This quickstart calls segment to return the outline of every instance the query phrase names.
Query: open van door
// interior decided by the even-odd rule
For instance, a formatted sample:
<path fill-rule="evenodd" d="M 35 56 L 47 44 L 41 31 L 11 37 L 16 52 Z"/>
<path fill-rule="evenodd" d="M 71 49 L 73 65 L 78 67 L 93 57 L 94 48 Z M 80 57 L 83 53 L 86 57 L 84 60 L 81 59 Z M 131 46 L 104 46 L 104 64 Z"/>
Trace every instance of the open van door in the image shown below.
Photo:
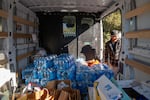
<path fill-rule="evenodd" d="M 122 62 L 124 70 L 124 78 L 127 79 L 131 79 L 135 78 L 139 80 L 149 80 L 149 64 L 150 66 L 149 59 L 149 26 L 150 26 L 148 21 L 149 19 L 149 0 L 144 0 L 146 1 L 142 2 L 139 0 L 125 0 L 119 2 L 114 5 L 109 9 L 102 14 L 101 17 L 102 18 L 110 13 L 114 11 L 118 8 L 121 10 L 122 18 L 122 41 L 122 47 L 120 59 L 120 62 Z M 140 73 L 142 74 L 139 74 Z"/>
<path fill-rule="evenodd" d="M 120 63 L 123 68 L 123 72 L 120 77 L 120 79 L 127 80 L 135 80 L 139 82 L 143 88 L 143 89 L 140 90 L 138 86 L 137 87 L 133 87 L 134 90 L 140 94 L 144 95 L 147 98 L 149 98 L 150 92 L 144 93 L 147 89 L 146 88 L 150 89 L 149 88 L 150 72 L 150 44 L 149 46 L 150 40 L 150 20 L 149 22 L 150 14 L 150 4 L 149 0 L 143 0 L 145 1 L 137 0 L 124 0 L 119 2 L 117 7 L 121 9 L 122 17 L 122 39 L 121 37 L 122 42 L 122 46 L 120 59 Z M 102 14 L 102 17 L 106 15 L 115 10 L 114 7 L 110 9 Z"/>

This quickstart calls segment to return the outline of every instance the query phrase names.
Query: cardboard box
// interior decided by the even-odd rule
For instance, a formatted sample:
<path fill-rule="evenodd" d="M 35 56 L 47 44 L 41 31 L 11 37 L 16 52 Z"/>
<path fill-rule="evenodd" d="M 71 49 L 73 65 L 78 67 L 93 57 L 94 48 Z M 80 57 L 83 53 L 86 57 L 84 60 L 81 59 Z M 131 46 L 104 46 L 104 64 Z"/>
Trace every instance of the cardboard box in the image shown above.
<path fill-rule="evenodd" d="M 11 100 L 53 100 L 51 99 L 49 98 L 54 98 L 53 94 L 52 96 L 48 94 L 50 93 L 48 91 L 47 93 L 48 89 L 46 92 L 44 90 L 40 90 L 42 91 L 39 91 L 28 93 L 23 94 L 19 96 L 15 97 L 16 98 Z"/>
<path fill-rule="evenodd" d="M 67 91 L 65 92 L 69 93 L 69 100 L 81 100 L 81 98 L 80 91 L 77 89 L 73 89 L 69 87 L 65 88 L 63 88 L 62 91 Z"/>
<path fill-rule="evenodd" d="M 41 91 L 33 92 L 29 92 L 22 95 L 21 94 L 17 96 L 16 97 L 17 100 L 37 100 L 41 99 L 42 95 L 44 94 L 44 90 L 39 90 Z"/>
<path fill-rule="evenodd" d="M 28 98 L 27 99 L 27 94 L 23 94 L 25 95 L 22 95 L 18 97 L 14 98 L 17 100 L 27 100 Z"/>
<path fill-rule="evenodd" d="M 94 94 L 94 87 L 88 87 L 88 96 L 89 100 L 95 100 L 94 96 L 95 97 L 96 96 L 92 94 Z"/>
<path fill-rule="evenodd" d="M 112 80 L 110 80 L 104 75 L 103 75 L 97 80 L 95 81 L 98 81 L 98 84 L 96 88 L 97 88 L 98 92 L 99 95 L 102 100 L 117 100 L 122 98 L 122 91 L 114 85 L 111 81 Z"/>
<path fill-rule="evenodd" d="M 94 83 L 94 88 L 93 92 L 94 100 L 101 100 L 101 99 L 98 92 L 97 88 L 99 81 L 97 79 Z"/>
<path fill-rule="evenodd" d="M 61 93 L 61 90 L 56 90 L 56 89 L 54 89 L 50 91 L 50 96 L 54 98 L 52 100 L 54 99 L 54 100 L 58 100 L 60 94 Z M 50 100 L 51 100 L 51 99 Z"/>
<path fill-rule="evenodd" d="M 72 89 L 71 86 L 71 81 L 69 80 L 54 80 L 49 82 L 48 82 L 46 86 L 46 87 L 50 92 L 50 96 L 53 96 L 55 100 L 81 100 L 80 91 L 76 89 Z M 68 85 L 68 87 L 65 87 L 58 89 L 58 85 L 63 84 L 61 83 Z"/>
<path fill-rule="evenodd" d="M 70 87 L 71 87 L 71 81 L 69 80 L 52 80 L 54 81 L 49 81 L 46 86 L 46 88 L 50 90 L 53 89 L 57 89 L 58 84 L 62 82 L 63 82 Z"/>

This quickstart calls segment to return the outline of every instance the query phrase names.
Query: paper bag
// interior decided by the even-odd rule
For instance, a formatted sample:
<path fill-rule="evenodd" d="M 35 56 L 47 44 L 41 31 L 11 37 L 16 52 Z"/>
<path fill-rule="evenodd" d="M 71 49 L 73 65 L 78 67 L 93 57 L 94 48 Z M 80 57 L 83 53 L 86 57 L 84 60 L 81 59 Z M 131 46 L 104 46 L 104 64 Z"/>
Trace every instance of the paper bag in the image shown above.
<path fill-rule="evenodd" d="M 58 99 L 59 100 L 68 100 L 69 98 L 69 93 L 63 90 L 62 90 Z"/>

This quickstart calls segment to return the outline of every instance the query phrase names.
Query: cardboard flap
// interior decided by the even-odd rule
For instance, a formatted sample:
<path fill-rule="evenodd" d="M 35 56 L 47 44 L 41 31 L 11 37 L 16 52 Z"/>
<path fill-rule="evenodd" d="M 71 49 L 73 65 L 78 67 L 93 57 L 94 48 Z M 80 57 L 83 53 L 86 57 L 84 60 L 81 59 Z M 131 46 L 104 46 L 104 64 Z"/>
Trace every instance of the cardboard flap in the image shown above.
<path fill-rule="evenodd" d="M 97 88 L 99 94 L 102 100 L 117 100 L 121 98 L 122 97 L 122 93 L 121 90 L 118 89 L 105 75 L 103 75 L 98 79 L 99 81 Z"/>

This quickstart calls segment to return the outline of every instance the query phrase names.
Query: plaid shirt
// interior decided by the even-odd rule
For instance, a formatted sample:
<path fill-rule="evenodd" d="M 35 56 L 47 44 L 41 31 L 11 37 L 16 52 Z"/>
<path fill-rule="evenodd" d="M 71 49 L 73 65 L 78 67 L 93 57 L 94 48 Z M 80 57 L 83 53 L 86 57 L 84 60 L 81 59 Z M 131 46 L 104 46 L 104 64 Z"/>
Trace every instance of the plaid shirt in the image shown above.
<path fill-rule="evenodd" d="M 118 40 L 114 43 L 111 42 L 111 40 L 107 42 L 105 46 L 105 62 L 110 62 L 110 64 L 112 64 L 114 66 L 118 66 L 119 54 L 120 54 L 121 44 L 121 40 Z"/>

